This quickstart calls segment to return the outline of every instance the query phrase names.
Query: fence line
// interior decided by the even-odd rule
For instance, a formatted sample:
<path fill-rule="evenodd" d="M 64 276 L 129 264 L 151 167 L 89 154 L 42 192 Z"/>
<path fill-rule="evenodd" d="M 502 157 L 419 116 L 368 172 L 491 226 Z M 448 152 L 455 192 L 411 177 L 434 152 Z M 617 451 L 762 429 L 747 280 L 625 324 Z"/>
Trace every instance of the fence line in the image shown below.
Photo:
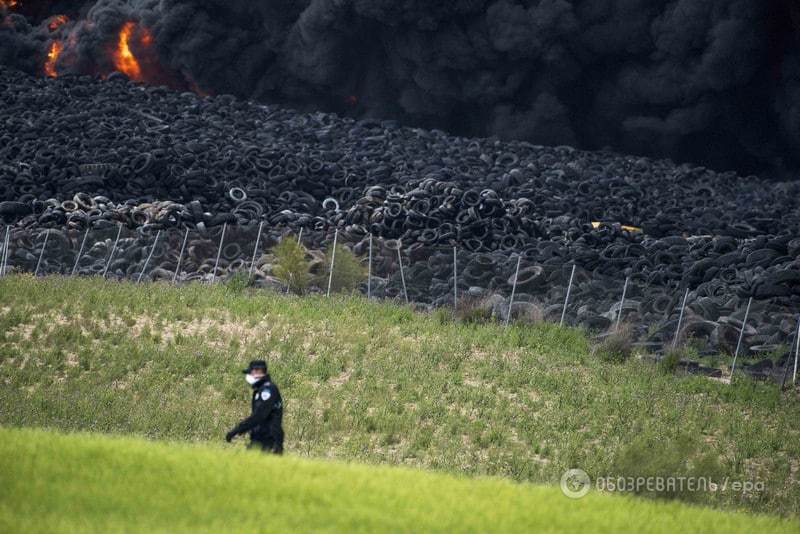
<path fill-rule="evenodd" d="M 10 244 L 10 224 L 6 229 L 5 235 L 3 239 L 3 249 L 2 256 L 0 256 L 0 276 L 5 276 L 8 255 L 8 251 Z"/>
<path fill-rule="evenodd" d="M 251 261 L 249 272 L 249 278 L 252 278 L 254 266 L 255 266 L 256 258 L 257 253 L 263 227 L 264 221 L 261 221 L 259 225 L 257 238 L 254 246 L 253 257 Z M 299 237 L 298 242 L 299 244 Z"/>
<path fill-rule="evenodd" d="M 153 244 L 142 269 L 137 280 L 137 284 L 140 283 L 150 261 L 157 246 L 159 238 L 162 232 L 159 230 L 156 235 Z"/>
<path fill-rule="evenodd" d="M 107 273 L 113 259 L 114 254 L 118 245 L 118 244 L 122 229 L 122 225 L 120 222 L 118 225 L 118 230 L 111 250 L 103 270 L 103 278 L 106 278 Z"/>
<path fill-rule="evenodd" d="M 576 269 L 576 264 L 572 264 L 571 274 L 569 280 L 566 294 L 563 308 L 559 324 L 561 326 L 563 326 L 572 286 Z"/>
<path fill-rule="evenodd" d="M 798 316 L 798 326 L 796 332 L 795 341 L 796 343 L 794 365 L 793 378 L 792 380 L 794 385 L 796 385 L 798 364 L 798 358 L 800 355 L 800 316 Z"/>
<path fill-rule="evenodd" d="M 458 294 L 457 289 L 458 284 L 457 269 L 457 247 L 453 246 L 453 281 L 454 295 L 453 293 L 454 301 L 454 309 L 457 309 Z"/>
<path fill-rule="evenodd" d="M 624 303 L 626 295 L 628 284 L 631 277 L 627 276 L 623 288 L 622 296 L 619 304 L 619 308 L 618 312 L 614 332 L 618 331 L 623 311 Z"/>
<path fill-rule="evenodd" d="M 184 237 L 182 245 L 180 251 L 175 271 L 173 275 L 172 281 L 174 284 L 177 280 L 177 278 L 180 268 L 189 234 L 189 230 L 187 227 Z"/>
<path fill-rule="evenodd" d="M 373 237 L 371 233 L 369 235 L 368 267 L 367 290 L 367 299 L 371 299 L 372 268 L 373 243 Z"/>
<path fill-rule="evenodd" d="M 114 234 L 99 238 L 90 247 L 91 228 L 81 232 L 76 231 L 58 232 L 48 229 L 38 233 L 36 239 L 30 239 L 26 254 L 25 237 L 7 225 L 2 241 L 2 255 L 0 259 L 0 276 L 7 274 L 9 268 L 33 271 L 34 275 L 47 274 L 54 270 L 61 273 L 71 257 L 70 251 L 79 243 L 78 251 L 67 274 L 98 273 L 107 278 L 112 266 L 123 258 L 132 260 L 130 264 L 122 263 L 122 270 L 115 268 L 116 276 L 135 277 L 137 283 L 146 280 L 149 273 L 175 261 L 175 269 L 171 277 L 173 283 L 177 282 L 185 262 L 206 262 L 198 267 L 193 267 L 190 276 L 183 276 L 180 280 L 204 279 L 209 265 L 209 255 L 213 258 L 213 270 L 209 279 L 212 284 L 221 276 L 240 270 L 248 273 L 251 279 L 255 273 L 265 225 L 263 221 L 257 227 L 235 227 L 244 231 L 238 235 L 226 224 L 222 225 L 218 243 L 213 243 L 213 238 L 200 229 L 190 249 L 189 244 L 192 233 L 188 228 L 184 232 L 176 261 L 169 250 L 175 250 L 178 240 L 163 236 L 159 229 L 151 246 L 143 243 L 143 234 L 137 232 L 122 240 L 123 224 L 118 224 L 111 249 L 104 258 L 97 255 L 101 250 L 108 250 L 107 245 L 99 246 Z M 389 245 L 389 240 L 380 239 L 384 252 L 376 264 L 374 236 L 370 233 L 368 237 L 368 264 L 366 286 L 367 298 L 374 298 L 378 282 L 378 298 L 396 293 L 398 273 L 405 303 L 412 301 L 410 292 L 413 286 L 414 298 L 437 305 L 444 305 L 447 290 L 435 289 L 433 285 L 450 282 L 444 272 L 449 271 L 446 264 L 446 253 L 452 251 L 452 261 L 453 305 L 457 308 L 464 298 L 458 291 L 459 280 L 470 288 L 471 293 L 474 287 L 479 292 L 472 295 L 499 293 L 507 295 L 510 288 L 510 297 L 503 316 L 503 306 L 496 310 L 497 316 L 508 326 L 511 320 L 518 292 L 522 291 L 524 302 L 534 302 L 543 294 L 550 303 L 546 313 L 554 320 L 560 306 L 560 324 L 574 324 L 576 317 L 579 323 L 592 325 L 597 323 L 586 323 L 580 311 L 587 306 L 579 307 L 593 279 L 581 279 L 580 285 L 576 282 L 577 264 L 572 262 L 563 305 L 552 304 L 554 294 L 559 293 L 551 280 L 560 280 L 566 273 L 564 268 L 567 264 L 546 264 L 540 260 L 526 259 L 518 253 L 513 271 L 513 283 L 507 277 L 512 267 L 511 256 L 503 263 L 501 253 L 484 254 L 468 251 L 467 261 L 459 266 L 459 247 L 433 246 L 423 256 L 413 252 L 418 246 L 405 249 L 399 239 L 396 246 Z M 605 329 L 613 325 L 609 331 L 618 331 L 631 288 L 654 288 L 657 295 L 668 295 L 668 289 L 663 286 L 650 286 L 642 278 L 629 275 L 625 278 L 616 314 L 611 315 L 607 308 L 591 310 L 592 316 L 602 315 L 612 320 L 594 328 Z M 678 345 L 687 315 L 690 289 L 685 286 L 680 308 L 665 312 L 663 319 L 650 320 L 653 324 L 666 325 L 671 313 L 678 312 L 674 334 L 663 335 L 663 328 L 647 339 L 656 339 L 647 343 L 657 344 L 665 350 L 670 342 L 673 348 Z M 789 346 L 785 366 L 787 370 L 793 358 L 792 383 L 797 384 L 797 371 L 800 364 L 800 317 L 797 329 L 771 342 L 778 346 L 781 339 L 787 341 L 784 347 Z M 730 371 L 732 376 L 740 363 L 738 357 L 742 352 L 754 298 L 749 297 L 738 335 Z M 520 280 L 523 259 L 548 267 L 549 278 L 545 285 L 537 285 L 527 276 Z M 336 251 L 341 237 L 337 228 L 334 234 L 326 296 L 333 290 L 332 280 L 337 264 Z M 612 294 L 613 289 L 603 289 L 603 293 L 589 296 L 590 302 L 606 303 Z M 478 268 L 480 256 L 492 260 L 485 273 Z M 242 244 L 242 238 L 248 243 L 254 243 L 252 257 L 248 257 Z M 641 335 L 649 323 L 633 322 L 634 326 Z M 141 264 L 141 256 L 134 253 L 137 249 L 148 249 L 148 254 Z M 161 259 L 159 266 L 151 267 L 157 248 Z M 575 287 L 580 290 L 576 305 L 570 303 Z M 654 307 L 642 308 L 643 302 L 636 313 L 653 313 Z M 419 272 L 433 273 L 422 279 L 415 278 Z M 755 335 L 759 335 L 758 326 L 764 327 L 764 321 L 759 318 Z M 714 350 L 725 350 L 714 343 L 707 345 Z M 716 328 L 728 328 L 736 326 L 720 324 Z M 299 243 L 303 234 L 302 227 L 297 239 Z M 601 280 L 614 280 L 601 274 Z M 95 230 L 103 236 L 104 229 L 99 228 Z M 751 327 L 747 338 L 753 340 Z M 290 279 L 287 283 L 287 290 L 293 285 Z M 95 263 L 91 265 L 85 260 L 94 259 Z M 435 264 L 439 270 L 429 271 Z M 36 245 L 36 241 L 41 242 L 41 250 Z M 406 275 L 407 266 L 412 278 Z M 313 243 L 320 242 L 317 235 Z M 397 258 L 391 261 L 392 252 Z M 11 246 L 16 248 L 11 256 Z M 222 264 L 223 254 L 227 263 Z M 567 318 L 568 309 L 572 320 Z M 153 274 L 155 278 L 164 274 Z M 166 254 L 160 252 L 166 247 Z M 490 284 L 490 279 L 498 281 Z M 23 263 L 30 267 L 22 268 Z M 173 249 L 167 243 L 173 243 Z M 747 341 L 752 345 L 756 341 Z M 210 253 L 215 248 L 215 254 Z"/>
<path fill-rule="evenodd" d="M 334 238 L 333 247 L 331 251 L 331 259 L 329 271 L 329 276 L 328 281 L 327 292 L 326 296 L 329 297 L 330 295 L 335 261 L 335 257 L 338 238 L 338 227 L 335 231 Z"/>
<path fill-rule="evenodd" d="M 508 310 L 506 314 L 505 325 L 507 327 L 509 323 L 512 313 L 514 298 L 516 291 L 516 289 L 521 261 L 521 255 L 518 255 L 517 258 L 516 271 L 515 269 L 514 281 L 512 286 L 512 290 L 509 302 Z"/>
<path fill-rule="evenodd" d="M 404 295 L 406 304 L 408 304 L 409 300 L 404 272 L 401 252 L 402 246 L 399 242 L 398 244 L 397 251 L 399 267 L 403 290 Z"/>
<path fill-rule="evenodd" d="M 750 309 L 752 302 L 752 296 L 748 300 L 748 301 L 738 340 L 731 369 L 731 379 L 735 370 L 736 364 L 737 359 L 745 331 Z"/>
<path fill-rule="evenodd" d="M 224 242 L 225 234 L 227 227 L 227 223 L 224 223 L 222 229 L 218 250 L 211 279 L 210 278 L 210 283 L 214 283 L 216 279 L 217 272 L 219 261 L 221 255 Z"/>
<path fill-rule="evenodd" d="M 76 257 L 75 263 L 72 270 L 72 275 L 75 275 L 77 269 L 85 246 L 85 244 L 89 234 L 89 228 L 87 227 L 86 231 L 82 240 L 80 248 Z"/>
<path fill-rule="evenodd" d="M 681 307 L 675 335 L 673 340 L 672 347 L 676 348 L 679 337 L 682 321 L 687 300 L 689 293 L 689 289 L 687 286 L 684 296 Z"/>
<path fill-rule="evenodd" d="M 45 233 L 45 239 L 42 246 L 34 274 L 35 278 L 38 274 L 44 254 L 50 233 L 48 229 Z"/>

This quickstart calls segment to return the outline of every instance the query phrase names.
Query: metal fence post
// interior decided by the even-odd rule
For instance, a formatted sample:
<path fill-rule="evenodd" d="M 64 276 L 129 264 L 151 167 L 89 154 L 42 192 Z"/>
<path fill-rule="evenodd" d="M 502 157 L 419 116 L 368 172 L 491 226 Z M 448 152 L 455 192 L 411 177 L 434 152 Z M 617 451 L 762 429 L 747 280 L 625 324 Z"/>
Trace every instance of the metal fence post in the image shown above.
<path fill-rule="evenodd" d="M 371 232 L 369 235 L 369 241 L 368 264 L 368 276 L 367 291 L 367 295 L 368 301 L 371 297 L 371 285 L 372 265 L 373 243 L 373 238 Z"/>
<path fill-rule="evenodd" d="M 687 286 L 680 310 L 678 322 L 675 335 L 673 340 L 672 347 L 676 348 L 679 337 L 682 320 L 689 292 L 689 288 Z"/>
<path fill-rule="evenodd" d="M 457 248 L 455 245 L 453 248 L 453 267 L 454 299 L 454 309 L 457 309 L 457 279 L 458 281 L 457 274 Z"/>
<path fill-rule="evenodd" d="M 338 227 L 335 231 L 333 246 L 331 253 L 331 262 L 329 272 L 329 277 L 327 289 L 326 298 L 330 296 L 332 281 L 333 273 L 335 262 L 335 256 L 338 237 Z"/>
<path fill-rule="evenodd" d="M 89 231 L 88 225 L 80 246 L 78 254 L 74 265 L 72 270 L 71 275 L 75 275 L 78 267 L 79 262 L 81 258 L 88 235 Z"/>
<path fill-rule="evenodd" d="M 403 267 L 402 257 L 401 255 L 402 243 L 398 241 L 398 246 L 397 250 L 400 272 L 402 285 L 406 304 L 410 302 L 409 301 Z"/>
<path fill-rule="evenodd" d="M 6 233 L 4 238 L 3 251 L 2 258 L 0 258 L 0 276 L 5 276 L 6 272 L 6 267 L 8 259 L 8 255 L 10 244 L 10 224 L 6 229 Z"/>
<path fill-rule="evenodd" d="M 9 231 L 10 226 L 8 226 L 7 225 L 5 234 L 3 234 L 2 245 L 2 250 L 0 253 L 0 276 L 2 276 L 2 269 L 3 261 L 5 257 L 6 249 L 6 237 Z"/>
<path fill-rule="evenodd" d="M 49 228 L 45 233 L 45 238 L 40 253 L 34 273 L 34 277 L 37 277 L 40 269 L 43 258 L 44 252 L 48 241 L 49 235 Z"/>
<path fill-rule="evenodd" d="M 732 380 L 738 355 L 746 326 L 752 301 L 752 297 L 750 297 L 747 305 L 745 314 L 737 344 L 735 351 L 734 358 L 731 370 L 731 380 Z"/>
<path fill-rule="evenodd" d="M 118 231 L 114 242 L 105 266 L 103 272 L 103 278 L 105 279 L 108 271 L 110 267 L 111 262 L 115 253 L 121 233 L 122 228 L 122 224 L 120 222 L 118 225 Z"/>
<path fill-rule="evenodd" d="M 573 282 L 574 276 L 576 269 L 576 265 L 573 263 L 567 290 L 560 320 L 559 326 L 563 326 L 569 299 Z"/>
<path fill-rule="evenodd" d="M 509 305 L 506 318 L 505 319 L 505 326 L 508 327 L 509 323 L 512 312 L 513 304 L 516 288 L 521 261 L 521 255 L 518 255 L 518 259 L 515 272 L 513 285 L 512 286 L 512 292 L 510 298 Z"/>
<path fill-rule="evenodd" d="M 285 294 L 288 295 L 290 290 L 291 284 L 292 279 L 293 281 L 293 273 L 289 272 L 289 280 L 288 278 Z"/>
<path fill-rule="evenodd" d="M 216 258 L 212 275 L 210 282 L 211 284 L 215 283 L 218 266 L 219 260 L 221 255 L 221 251 L 223 247 L 225 234 L 227 225 L 228 224 L 224 222 L 221 234 L 220 242 L 218 248 L 218 252 Z"/>
<path fill-rule="evenodd" d="M 7 238 L 6 247 L 5 246 L 6 251 L 2 269 L 3 275 L 4 276 L 7 274 L 8 266 L 10 255 L 10 230 Z"/>
<path fill-rule="evenodd" d="M 177 280 L 177 278 L 181 265 L 183 256 L 187 242 L 189 233 L 189 229 L 187 227 L 185 234 L 182 245 L 180 251 L 175 271 L 173 275 L 172 281 L 173 285 Z"/>
<path fill-rule="evenodd" d="M 159 230 L 156 235 L 154 242 L 144 264 L 142 271 L 141 271 L 137 280 L 137 284 L 140 283 L 152 256 L 158 243 L 161 231 Z"/>
<path fill-rule="evenodd" d="M 3 277 L 7 274 L 9 260 L 10 254 L 10 231 L 7 239 L 6 246 L 6 251 L 2 269 Z"/>
<path fill-rule="evenodd" d="M 629 281 L 629 277 L 626 277 L 623 289 L 623 291 L 620 303 L 616 322 L 614 331 L 617 332 L 619 327 L 622 315 L 625 297 Z"/>
<path fill-rule="evenodd" d="M 249 277 L 252 278 L 258 248 L 263 227 L 264 222 L 262 220 L 259 225 L 257 237 L 254 248 L 253 256 L 250 267 L 249 272 Z"/>
<path fill-rule="evenodd" d="M 798 364 L 798 356 L 800 356 L 800 317 L 798 317 L 798 325 L 796 337 L 797 344 L 796 346 L 794 363 L 793 376 L 793 380 L 792 378 L 793 385 L 796 385 L 797 374 Z"/>

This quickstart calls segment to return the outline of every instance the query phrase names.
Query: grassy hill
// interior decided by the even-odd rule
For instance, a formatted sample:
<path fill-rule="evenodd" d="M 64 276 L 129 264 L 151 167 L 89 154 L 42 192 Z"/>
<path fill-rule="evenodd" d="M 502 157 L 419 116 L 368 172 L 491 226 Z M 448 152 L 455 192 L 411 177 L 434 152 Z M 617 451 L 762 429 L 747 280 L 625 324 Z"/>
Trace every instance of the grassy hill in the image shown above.
<path fill-rule="evenodd" d="M 34 430 L 0 429 L 0 528 L 3 532 L 214 531 L 242 531 L 265 530 L 277 532 L 322 531 L 338 532 L 433 531 L 487 531 L 696 532 L 797 532 L 800 523 L 771 517 L 723 512 L 676 503 L 666 503 L 592 493 L 580 500 L 566 499 L 557 488 L 518 484 L 495 478 L 472 479 L 394 467 L 380 467 L 286 457 L 271 457 L 255 452 L 233 452 L 210 446 L 157 443 L 136 439 L 84 434 L 70 435 Z"/>
<path fill-rule="evenodd" d="M 224 432 L 249 411 L 249 391 L 238 370 L 252 357 L 266 357 L 286 400 L 287 451 L 293 456 L 324 457 L 425 468 L 470 475 L 497 475 L 515 480 L 555 484 L 566 469 L 579 466 L 593 476 L 690 475 L 763 482 L 765 491 L 670 494 L 666 496 L 722 507 L 795 515 L 800 504 L 800 430 L 797 425 L 800 403 L 796 392 L 781 395 L 775 387 L 741 380 L 729 386 L 702 378 L 664 375 L 647 362 L 635 359 L 621 364 L 604 363 L 591 356 L 584 333 L 543 323 L 532 326 L 468 325 L 451 322 L 446 313 L 418 314 L 405 307 L 353 297 L 288 297 L 267 292 L 250 293 L 223 286 L 136 285 L 98 280 L 12 276 L 0 281 L 0 425 L 131 434 L 167 440 L 221 442 Z"/>

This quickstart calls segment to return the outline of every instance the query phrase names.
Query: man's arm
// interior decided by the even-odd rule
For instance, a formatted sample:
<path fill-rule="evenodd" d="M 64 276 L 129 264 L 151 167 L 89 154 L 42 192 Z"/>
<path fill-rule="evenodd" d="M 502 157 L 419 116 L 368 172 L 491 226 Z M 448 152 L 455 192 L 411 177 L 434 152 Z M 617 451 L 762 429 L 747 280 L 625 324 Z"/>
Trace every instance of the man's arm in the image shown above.
<path fill-rule="evenodd" d="M 275 396 L 269 390 L 265 390 L 259 393 L 262 399 L 253 414 L 243 420 L 230 431 L 226 437 L 230 437 L 247 432 L 256 426 L 266 421 L 275 404 Z M 268 397 L 264 400 L 264 394 Z"/>

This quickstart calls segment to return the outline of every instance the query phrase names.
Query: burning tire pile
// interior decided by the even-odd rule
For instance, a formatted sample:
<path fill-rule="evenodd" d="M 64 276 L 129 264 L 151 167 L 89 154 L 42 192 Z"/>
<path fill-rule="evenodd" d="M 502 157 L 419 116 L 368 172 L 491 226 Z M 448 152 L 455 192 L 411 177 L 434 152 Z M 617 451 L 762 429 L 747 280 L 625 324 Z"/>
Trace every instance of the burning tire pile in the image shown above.
<path fill-rule="evenodd" d="M 312 250 L 330 245 L 334 231 L 359 254 L 366 254 L 370 234 L 376 240 L 375 255 L 377 296 L 398 296 L 397 247 L 402 251 L 410 299 L 430 305 L 453 304 L 453 247 L 457 247 L 458 292 L 489 297 L 498 294 L 497 315 L 505 315 L 517 260 L 521 255 L 514 314 L 536 301 L 549 317 L 559 317 L 573 262 L 577 267 L 567 320 L 603 331 L 617 314 L 624 278 L 631 278 L 624 318 L 642 326 L 642 340 L 655 346 L 672 340 L 684 287 L 690 290 L 683 334 L 704 340 L 709 351 L 728 349 L 736 343 L 748 297 L 755 298 L 744 337 L 747 350 L 767 352 L 794 339 L 795 315 L 800 309 L 800 182 L 779 183 L 664 161 L 516 142 L 452 137 L 438 131 L 403 128 L 390 121 L 345 119 L 322 113 L 305 114 L 221 96 L 210 98 L 135 84 L 118 73 L 103 81 L 87 77 L 34 78 L 6 68 L 0 71 L 0 217 L 13 227 L 9 264 L 33 271 L 45 228 L 70 258 L 52 259 L 53 271 L 67 271 L 87 227 L 104 236 L 87 244 L 78 272 L 101 272 L 120 223 L 128 240 L 109 271 L 118 277 L 135 275 L 156 232 L 164 232 L 150 278 L 164 278 L 174 269 L 184 228 L 191 230 L 184 267 L 206 275 L 222 225 L 239 229 L 241 243 L 220 254 L 223 275 L 249 265 L 255 228 L 263 222 L 265 248 L 289 230 L 303 233 L 303 242 Z M 256 275 L 268 281 L 269 266 L 260 262 Z"/>

